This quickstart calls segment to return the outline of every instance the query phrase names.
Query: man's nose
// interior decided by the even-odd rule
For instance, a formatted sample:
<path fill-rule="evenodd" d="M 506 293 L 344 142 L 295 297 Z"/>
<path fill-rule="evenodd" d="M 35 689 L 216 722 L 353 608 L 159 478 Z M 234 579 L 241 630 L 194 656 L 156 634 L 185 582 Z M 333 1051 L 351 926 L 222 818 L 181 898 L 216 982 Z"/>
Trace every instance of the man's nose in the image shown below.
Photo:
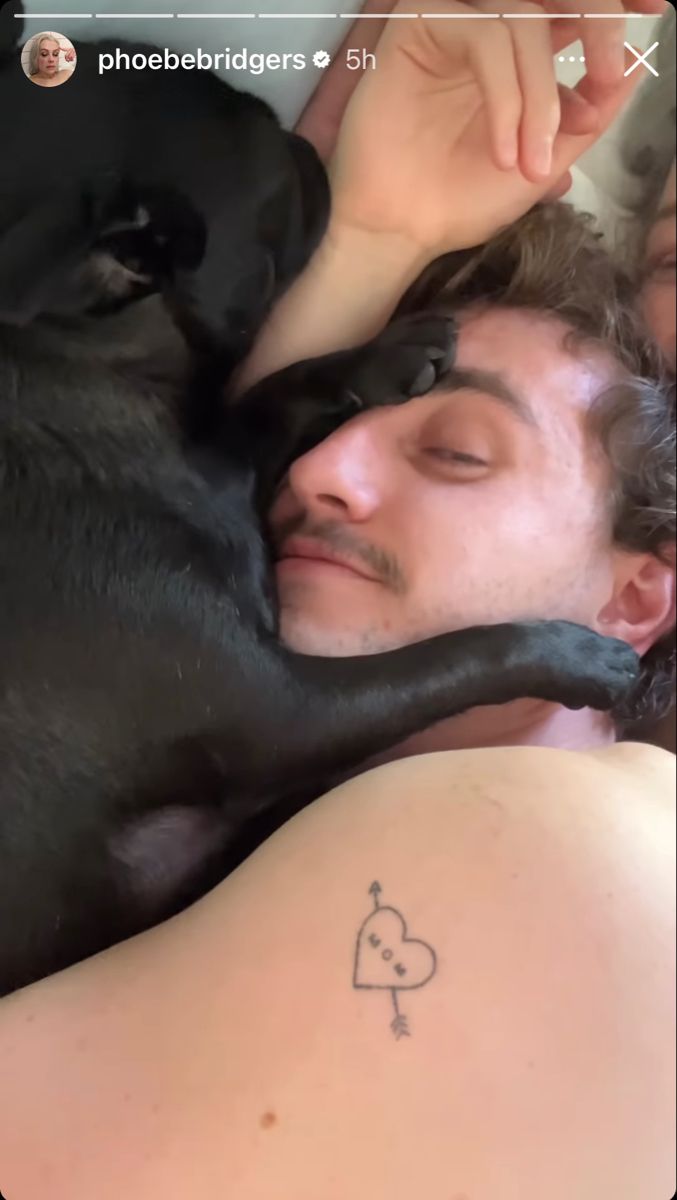
<path fill-rule="evenodd" d="M 291 491 L 305 511 L 322 519 L 338 519 L 361 521 L 369 519 L 382 503 L 388 474 L 388 459 L 383 418 L 384 414 L 370 413 L 353 419 L 293 463 L 288 473 L 287 483 Z"/>

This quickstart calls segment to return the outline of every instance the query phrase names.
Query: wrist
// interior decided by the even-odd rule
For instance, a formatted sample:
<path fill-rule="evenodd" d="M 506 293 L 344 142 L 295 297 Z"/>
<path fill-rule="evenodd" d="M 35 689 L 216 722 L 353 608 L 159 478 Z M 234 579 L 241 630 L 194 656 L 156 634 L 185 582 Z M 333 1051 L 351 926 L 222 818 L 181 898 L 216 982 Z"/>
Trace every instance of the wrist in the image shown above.
<path fill-rule="evenodd" d="M 332 216 L 324 238 L 318 251 L 328 278 L 351 289 L 355 306 L 365 312 L 372 308 L 376 320 L 389 309 L 394 310 L 406 290 L 429 264 L 434 256 L 407 234 L 364 228 L 339 216 Z"/>
<path fill-rule="evenodd" d="M 306 268 L 279 301 L 267 321 L 250 356 L 233 382 L 234 393 L 239 394 L 266 376 L 294 362 L 355 346 L 367 341 L 381 331 L 390 319 L 404 293 L 430 261 L 430 256 L 406 235 L 367 230 L 333 216 L 322 240 Z"/>

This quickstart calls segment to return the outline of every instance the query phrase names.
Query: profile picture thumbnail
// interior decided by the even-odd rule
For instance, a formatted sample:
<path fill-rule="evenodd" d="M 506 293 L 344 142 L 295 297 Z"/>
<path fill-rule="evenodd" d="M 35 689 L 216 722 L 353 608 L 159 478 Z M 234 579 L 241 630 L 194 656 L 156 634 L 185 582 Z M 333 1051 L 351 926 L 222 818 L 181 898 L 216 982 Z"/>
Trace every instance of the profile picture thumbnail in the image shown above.
<path fill-rule="evenodd" d="M 68 81 L 75 70 L 77 58 L 75 48 L 68 38 L 61 34 L 53 32 L 43 32 L 34 35 L 25 43 L 21 55 L 21 61 L 24 72 L 31 82 L 41 87 L 56 87 Z"/>

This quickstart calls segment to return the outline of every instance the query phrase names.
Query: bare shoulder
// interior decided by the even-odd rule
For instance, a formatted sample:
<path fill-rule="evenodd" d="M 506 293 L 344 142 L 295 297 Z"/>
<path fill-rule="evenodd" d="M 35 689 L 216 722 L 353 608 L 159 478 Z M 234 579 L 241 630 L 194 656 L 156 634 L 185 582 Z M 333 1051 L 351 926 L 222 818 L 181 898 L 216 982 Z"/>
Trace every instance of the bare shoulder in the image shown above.
<path fill-rule="evenodd" d="M 643 776 L 647 783 L 656 788 L 657 794 L 663 794 L 664 788 L 671 793 L 670 798 L 674 803 L 674 790 L 671 785 L 675 778 L 677 760 L 673 754 L 656 746 L 640 742 L 622 742 L 601 750 L 587 752 L 583 757 L 599 763 L 603 768 L 614 772 L 618 770 L 631 772 L 634 776 Z"/>
<path fill-rule="evenodd" d="M 674 1023 L 674 761 L 652 748 L 624 746 L 590 754 L 516 749 L 429 755 L 388 765 L 345 784 L 293 820 L 247 864 L 248 884 L 266 868 L 278 877 L 280 906 L 262 911 L 257 934 L 271 922 L 282 961 L 276 1011 L 286 1031 L 286 1050 L 275 1047 L 276 1085 L 267 1092 L 278 1125 L 260 1134 L 242 1192 L 254 1200 L 368 1198 L 403 1200 L 412 1194 L 460 1198 L 500 1196 L 502 1200 L 592 1200 L 672 1194 L 675 1145 Z"/>
<path fill-rule="evenodd" d="M 329 793 L 289 822 L 206 898 L 171 922 L 0 1005 L 0 1067 L 17 1083 L 0 1106 L 0 1153 L 8 1194 L 37 1196 L 38 1163 L 55 1200 L 112 1200 L 126 1189 L 149 1200 L 227 1195 L 247 1200 L 410 1200 L 411 1194 L 443 1200 L 601 1200 L 672 1195 L 675 1179 L 675 912 L 674 761 L 650 747 L 630 745 L 588 754 L 536 749 L 502 749 L 421 756 L 370 771 Z"/>
<path fill-rule="evenodd" d="M 597 853 L 617 858 L 619 869 L 631 868 L 638 854 L 628 855 L 628 839 L 639 838 L 645 854 L 657 853 L 671 877 L 670 854 L 674 857 L 675 793 L 677 759 L 666 751 L 640 743 L 624 743 L 585 752 L 549 748 L 517 747 L 430 754 L 393 763 L 358 777 L 323 798 L 306 816 L 307 822 L 317 818 L 345 820 L 349 812 L 365 822 L 380 822 L 387 808 L 389 822 L 401 822 L 411 838 L 423 825 L 423 806 L 428 814 L 427 825 L 456 831 L 485 830 L 488 818 L 493 826 L 500 822 L 504 837 L 555 838 L 562 848 L 568 845 L 568 829 L 576 863 L 580 868 L 588 855 L 593 862 Z M 473 870 L 473 859 L 465 859 L 466 869 Z"/>

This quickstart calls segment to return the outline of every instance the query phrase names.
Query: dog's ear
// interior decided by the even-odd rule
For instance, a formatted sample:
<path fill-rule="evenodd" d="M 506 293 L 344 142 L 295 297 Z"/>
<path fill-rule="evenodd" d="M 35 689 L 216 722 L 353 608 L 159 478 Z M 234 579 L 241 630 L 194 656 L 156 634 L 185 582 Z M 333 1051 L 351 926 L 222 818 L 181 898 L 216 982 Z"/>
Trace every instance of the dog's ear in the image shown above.
<path fill-rule="evenodd" d="M 95 235 L 91 207 L 79 192 L 66 190 L 46 195 L 38 199 L 14 221 L 0 227 L 0 323 L 26 325 L 41 312 L 49 310 L 54 301 L 58 302 L 60 288 L 89 252 Z"/>
<path fill-rule="evenodd" d="M 14 54 L 23 36 L 24 26 L 23 14 L 24 8 L 21 0 L 0 0 L 0 61 Z"/>

